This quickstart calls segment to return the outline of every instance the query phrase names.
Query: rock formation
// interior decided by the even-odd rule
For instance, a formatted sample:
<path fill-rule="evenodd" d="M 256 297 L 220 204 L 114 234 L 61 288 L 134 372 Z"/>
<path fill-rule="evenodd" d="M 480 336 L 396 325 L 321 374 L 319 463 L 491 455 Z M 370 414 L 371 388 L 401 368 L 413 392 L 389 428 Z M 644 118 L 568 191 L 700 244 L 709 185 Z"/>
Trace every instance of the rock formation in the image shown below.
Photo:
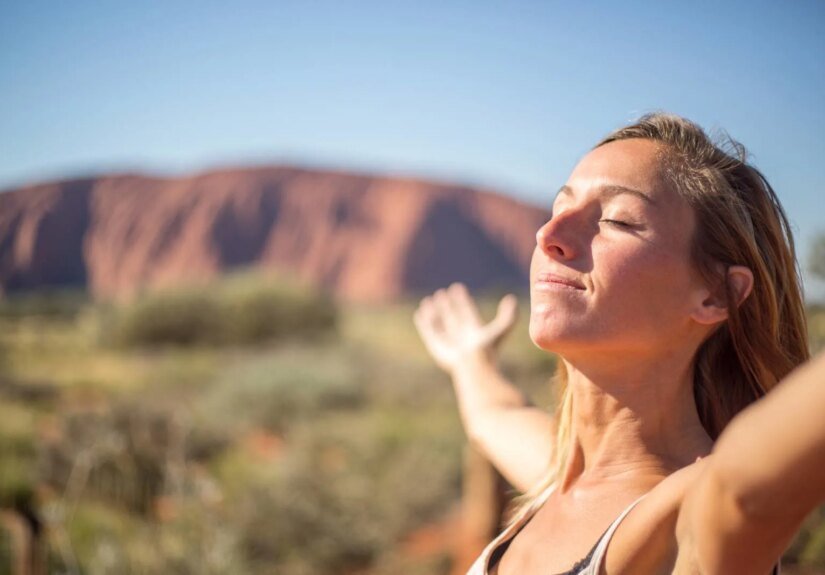
<path fill-rule="evenodd" d="M 201 283 L 234 269 L 248 267 L 283 270 L 348 301 L 383 301 L 428 292 L 458 280 L 476 290 L 503 289 L 526 291 L 529 263 L 538 227 L 547 219 L 549 212 L 492 192 L 463 186 L 412 179 L 286 167 L 267 167 L 216 171 L 182 178 L 163 178 L 126 174 L 46 183 L 0 192 L 0 288 L 5 292 L 73 286 L 85 288 L 96 298 L 124 299 L 144 290 L 190 283 Z"/>

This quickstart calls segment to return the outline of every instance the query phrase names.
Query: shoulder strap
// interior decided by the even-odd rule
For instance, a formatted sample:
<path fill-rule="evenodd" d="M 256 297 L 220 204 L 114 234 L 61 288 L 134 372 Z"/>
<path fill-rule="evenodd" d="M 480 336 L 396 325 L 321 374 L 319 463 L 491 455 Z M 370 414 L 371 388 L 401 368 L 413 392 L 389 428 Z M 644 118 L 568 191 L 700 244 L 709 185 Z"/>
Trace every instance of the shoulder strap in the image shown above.
<path fill-rule="evenodd" d="M 597 544 L 591 560 L 585 569 L 581 571 L 581 575 L 598 575 L 606 553 L 607 547 L 615 531 L 626 516 L 644 497 L 644 494 L 625 509 L 610 526 Z M 772 571 L 772 575 L 781 575 L 781 558 L 774 567 Z"/>
<path fill-rule="evenodd" d="M 602 563 L 609 543 L 615 531 L 626 516 L 644 497 L 644 494 L 625 509 L 614 521 L 598 542 L 590 562 L 587 566 L 581 573 L 581 575 L 598 575 Z"/>

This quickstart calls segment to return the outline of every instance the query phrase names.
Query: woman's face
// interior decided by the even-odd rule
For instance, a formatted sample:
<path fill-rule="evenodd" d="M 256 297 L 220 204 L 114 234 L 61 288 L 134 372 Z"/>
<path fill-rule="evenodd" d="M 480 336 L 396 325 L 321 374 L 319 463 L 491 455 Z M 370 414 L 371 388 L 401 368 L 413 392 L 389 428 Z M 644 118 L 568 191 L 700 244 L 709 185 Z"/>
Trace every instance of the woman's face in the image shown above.
<path fill-rule="evenodd" d="M 658 144 L 650 140 L 631 139 L 606 144 L 592 151 L 582 159 L 556 197 L 552 207 L 553 216 L 537 233 L 537 245 L 531 262 L 531 337 L 539 347 L 566 355 L 583 352 L 651 353 L 674 345 L 681 346 L 692 340 L 697 328 L 689 317 L 703 284 L 691 263 L 690 248 L 695 223 L 692 209 L 663 181 Z"/>

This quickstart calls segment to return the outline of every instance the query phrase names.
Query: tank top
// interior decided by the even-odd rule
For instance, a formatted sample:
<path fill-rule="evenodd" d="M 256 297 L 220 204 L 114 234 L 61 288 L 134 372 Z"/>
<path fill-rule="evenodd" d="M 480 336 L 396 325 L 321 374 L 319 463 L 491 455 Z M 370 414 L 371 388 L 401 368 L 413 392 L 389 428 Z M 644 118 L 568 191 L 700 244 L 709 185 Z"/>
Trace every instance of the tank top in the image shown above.
<path fill-rule="evenodd" d="M 553 485 L 540 496 L 509 526 L 488 545 L 470 568 L 466 575 L 489 575 L 489 568 L 497 562 L 512 539 L 533 516 L 544 503 L 553 491 Z M 627 515 L 644 497 L 644 495 L 634 501 L 615 519 L 596 543 L 587 556 L 578 562 L 570 570 L 557 575 L 598 575 L 609 543 L 615 531 L 621 522 Z M 780 562 L 774 568 L 771 575 L 781 575 Z"/>

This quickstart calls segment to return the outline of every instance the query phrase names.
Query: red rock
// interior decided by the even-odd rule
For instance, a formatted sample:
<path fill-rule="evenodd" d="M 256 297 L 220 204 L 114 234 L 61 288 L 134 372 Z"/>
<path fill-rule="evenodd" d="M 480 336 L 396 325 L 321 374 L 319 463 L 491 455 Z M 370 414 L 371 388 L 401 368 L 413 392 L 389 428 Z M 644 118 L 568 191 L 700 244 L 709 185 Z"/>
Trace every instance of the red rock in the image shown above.
<path fill-rule="evenodd" d="M 550 213 L 492 192 L 474 188 L 413 179 L 283 167 L 214 171 L 189 177 L 168 179 L 135 175 L 115 175 L 38 184 L 0 193 L 0 287 L 5 292 L 81 285 L 97 298 L 126 299 L 145 289 L 204 282 L 235 268 L 252 267 L 287 271 L 348 301 L 385 300 L 428 292 L 458 280 L 475 289 L 527 289 L 527 274 L 536 231 Z"/>

